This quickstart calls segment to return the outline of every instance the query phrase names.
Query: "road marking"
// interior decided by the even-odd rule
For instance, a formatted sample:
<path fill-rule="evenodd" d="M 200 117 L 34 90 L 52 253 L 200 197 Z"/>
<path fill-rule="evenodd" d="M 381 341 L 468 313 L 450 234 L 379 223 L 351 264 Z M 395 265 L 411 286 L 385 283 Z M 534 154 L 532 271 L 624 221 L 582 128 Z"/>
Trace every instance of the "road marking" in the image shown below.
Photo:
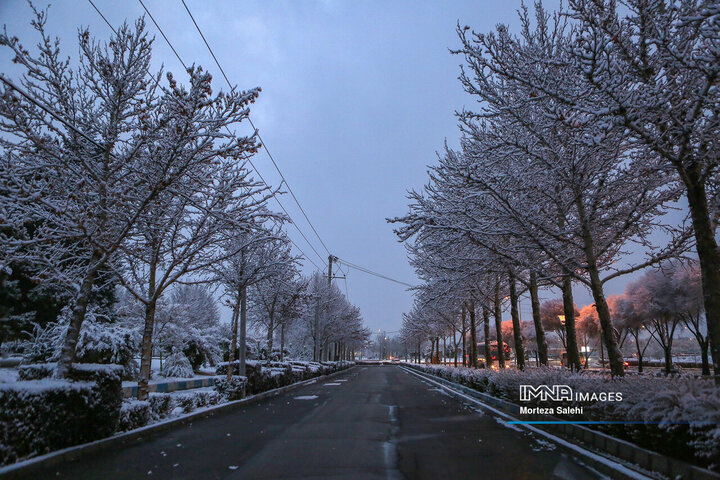
<path fill-rule="evenodd" d="M 338 386 L 342 384 L 340 383 L 333 382 L 331 383 L 325 383 L 324 386 Z"/>
<path fill-rule="evenodd" d="M 592 452 L 542 430 L 527 424 L 517 424 L 523 427 L 567 448 L 592 459 L 622 473 L 630 478 L 638 480 L 652 480 L 652 478 L 642 474 L 608 458 Z M 500 416 L 510 421 L 516 420 L 515 418 L 507 414 L 488 405 L 477 399 L 429 378 L 423 376 L 402 366 L 401 369 L 423 380 L 431 382 L 447 390 Z"/>
<path fill-rule="evenodd" d="M 313 400 L 318 398 L 318 396 L 316 395 L 310 395 L 306 396 L 302 396 L 294 397 L 295 400 Z"/>

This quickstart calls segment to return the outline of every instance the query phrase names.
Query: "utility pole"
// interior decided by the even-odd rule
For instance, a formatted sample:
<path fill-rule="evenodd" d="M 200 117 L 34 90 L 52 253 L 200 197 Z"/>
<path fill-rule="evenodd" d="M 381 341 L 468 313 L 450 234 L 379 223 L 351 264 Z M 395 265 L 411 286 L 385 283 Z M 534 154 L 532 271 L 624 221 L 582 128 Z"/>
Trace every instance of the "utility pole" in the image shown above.
<path fill-rule="evenodd" d="M 337 256 L 332 255 L 328 255 L 328 288 L 332 283 L 332 278 L 333 280 L 332 271 L 332 262 L 337 262 L 338 260 Z"/>

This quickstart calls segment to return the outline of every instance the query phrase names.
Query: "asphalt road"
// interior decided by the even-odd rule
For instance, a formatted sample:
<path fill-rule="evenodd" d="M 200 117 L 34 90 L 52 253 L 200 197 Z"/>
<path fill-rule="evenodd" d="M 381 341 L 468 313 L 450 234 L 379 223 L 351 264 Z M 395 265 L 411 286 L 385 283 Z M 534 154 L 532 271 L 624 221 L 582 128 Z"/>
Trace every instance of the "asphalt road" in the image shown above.
<path fill-rule="evenodd" d="M 85 479 L 359 479 L 498 479 L 594 479 L 596 475 L 551 443 L 520 430 L 510 428 L 491 414 L 478 412 L 449 397 L 433 386 L 395 366 L 359 366 L 329 380 L 305 386 L 286 394 L 151 436 L 136 444 L 87 457 L 34 474 L 33 478 Z"/>

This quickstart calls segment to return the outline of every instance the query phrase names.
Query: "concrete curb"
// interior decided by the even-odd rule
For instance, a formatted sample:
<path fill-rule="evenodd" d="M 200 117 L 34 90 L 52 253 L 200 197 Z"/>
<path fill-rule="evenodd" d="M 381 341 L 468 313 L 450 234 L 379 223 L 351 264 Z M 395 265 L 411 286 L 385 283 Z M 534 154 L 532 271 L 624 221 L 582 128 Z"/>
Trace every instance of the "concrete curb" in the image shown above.
<path fill-rule="evenodd" d="M 635 470 L 642 475 L 646 475 L 650 472 L 662 475 L 669 478 L 679 480 L 705 480 L 720 479 L 720 474 L 639 447 L 631 443 L 588 428 L 581 425 L 565 424 L 558 425 L 533 425 L 531 430 L 541 430 L 564 438 L 593 454 L 602 456 L 631 470 Z M 509 416 L 515 416 L 519 414 L 519 405 L 498 398 L 414 368 L 410 366 L 405 366 L 413 373 L 460 391 L 464 394 L 503 412 Z M 590 456 L 584 458 L 595 468 L 604 473 L 611 473 L 611 478 L 636 478 L 626 475 L 619 477 L 617 470 L 611 470 L 607 464 L 600 462 Z"/>
<path fill-rule="evenodd" d="M 332 373 L 320 376 L 230 402 L 210 407 L 176 418 L 167 420 L 126 432 L 119 433 L 115 435 L 89 443 L 74 446 L 52 452 L 0 468 L 0 478 L 9 479 L 25 477 L 43 468 L 78 459 L 86 455 L 115 447 L 141 442 L 143 438 L 167 430 L 190 423 L 196 420 L 212 416 L 217 413 L 224 412 L 256 403 L 262 400 L 279 395 L 310 384 L 325 380 L 351 370 L 356 366 L 352 366 Z"/>
<path fill-rule="evenodd" d="M 176 391 L 194 389 L 196 388 L 209 387 L 214 385 L 214 377 L 208 377 L 204 378 L 197 378 L 167 382 L 151 383 L 148 386 L 148 392 L 168 393 Z M 137 397 L 138 388 L 136 384 L 135 386 L 127 386 L 122 388 L 124 398 Z"/>

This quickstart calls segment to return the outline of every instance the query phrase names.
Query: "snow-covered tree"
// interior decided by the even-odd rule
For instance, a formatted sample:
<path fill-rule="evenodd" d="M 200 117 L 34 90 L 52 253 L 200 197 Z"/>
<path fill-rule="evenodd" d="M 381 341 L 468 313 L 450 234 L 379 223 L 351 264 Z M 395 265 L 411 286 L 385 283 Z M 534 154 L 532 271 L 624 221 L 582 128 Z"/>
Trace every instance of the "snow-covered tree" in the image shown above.
<path fill-rule="evenodd" d="M 645 167 L 665 172 L 674 172 L 674 181 L 688 202 L 702 279 L 703 295 L 716 382 L 720 384 L 720 252 L 716 235 L 720 211 L 719 181 L 720 153 L 717 142 L 720 137 L 720 27 L 718 6 L 714 2 L 662 0 L 628 0 L 620 6 L 615 2 L 596 2 L 588 0 L 569 0 L 570 14 L 579 23 L 574 40 L 574 66 L 584 77 L 583 87 L 588 94 L 581 98 L 570 98 L 548 84 L 542 87 L 564 102 L 574 104 L 598 117 L 612 120 L 637 146 L 641 146 L 656 160 Z"/>
<path fill-rule="evenodd" d="M 464 154 L 475 159 L 477 167 L 468 173 L 468 181 L 477 184 L 477 189 L 489 193 L 505 213 L 510 228 L 521 238 L 532 243 L 562 268 L 566 281 L 571 277 L 586 284 L 593 294 L 613 375 L 623 374 L 622 356 L 614 334 L 603 285 L 608 280 L 661 260 L 674 252 L 676 243 L 666 250 L 658 250 L 645 261 L 621 269 L 613 265 L 622 255 L 624 245 L 631 241 L 653 251 L 650 236 L 655 230 L 664 205 L 675 198 L 665 174 L 649 168 L 654 158 L 634 148 L 613 125 L 596 119 L 581 109 L 564 103 L 536 86 L 548 82 L 571 98 L 588 96 L 580 73 L 572 67 L 572 37 L 565 32 L 564 21 L 557 15 L 553 22 L 538 3 L 533 28 L 527 10 L 521 12 L 521 35 L 514 38 L 503 25 L 494 33 L 483 35 L 459 29 L 466 66 L 460 78 L 467 91 L 476 96 L 481 103 L 479 112 L 463 112 L 460 117 L 464 125 Z"/>
<path fill-rule="evenodd" d="M 267 341 L 268 353 L 272 355 L 276 331 L 279 329 L 281 334 L 281 357 L 284 346 L 284 335 L 286 327 L 297 317 L 297 310 L 301 303 L 304 285 L 299 278 L 298 262 L 299 258 L 293 256 L 291 249 L 291 244 L 287 236 L 282 235 L 277 239 L 265 245 L 265 249 L 272 252 L 276 265 L 271 275 L 254 284 L 250 294 L 252 301 L 251 311 L 254 323 L 265 331 Z"/>
<path fill-rule="evenodd" d="M 119 266 L 118 255 L 122 248 L 129 252 L 128 239 L 139 234 L 138 225 L 167 198 L 187 192 L 180 185 L 208 184 L 206 179 L 197 177 L 217 162 L 228 165 L 258 148 L 253 139 L 233 137 L 223 130 L 247 117 L 247 105 L 257 97 L 259 90 L 227 92 L 213 97 L 210 91 L 210 77 L 199 69 L 189 70 L 190 87 L 181 87 L 170 74 L 167 87 L 148 74 L 152 43 L 147 37 L 142 19 L 133 26 L 122 25 L 106 44 L 91 39 L 88 29 L 79 32 L 80 59 L 76 69 L 61 54 L 59 44 L 44 31 L 48 13 L 37 11 L 33 25 L 42 37 L 35 56 L 23 47 L 17 38 L 0 34 L 0 45 L 13 50 L 15 63 L 26 71 L 17 83 L 6 81 L 0 94 L 0 144 L 1 154 L 0 183 L 5 194 L 0 199 L 0 216 L 3 263 L 31 261 L 40 269 L 38 275 L 73 289 L 72 311 L 55 375 L 64 377 L 73 359 L 90 298 L 103 269 L 114 270 Z M 153 297 L 153 293 L 143 292 L 144 297 Z"/>
<path fill-rule="evenodd" d="M 236 349 L 238 349 L 239 375 L 245 375 L 247 333 L 248 289 L 262 281 L 275 276 L 288 265 L 286 241 L 280 230 L 268 230 L 258 223 L 238 231 L 224 241 L 224 259 L 213 266 L 214 280 L 224 287 L 227 305 L 232 308 L 231 330 L 232 334 L 229 353 L 228 377 L 232 376 Z"/>

